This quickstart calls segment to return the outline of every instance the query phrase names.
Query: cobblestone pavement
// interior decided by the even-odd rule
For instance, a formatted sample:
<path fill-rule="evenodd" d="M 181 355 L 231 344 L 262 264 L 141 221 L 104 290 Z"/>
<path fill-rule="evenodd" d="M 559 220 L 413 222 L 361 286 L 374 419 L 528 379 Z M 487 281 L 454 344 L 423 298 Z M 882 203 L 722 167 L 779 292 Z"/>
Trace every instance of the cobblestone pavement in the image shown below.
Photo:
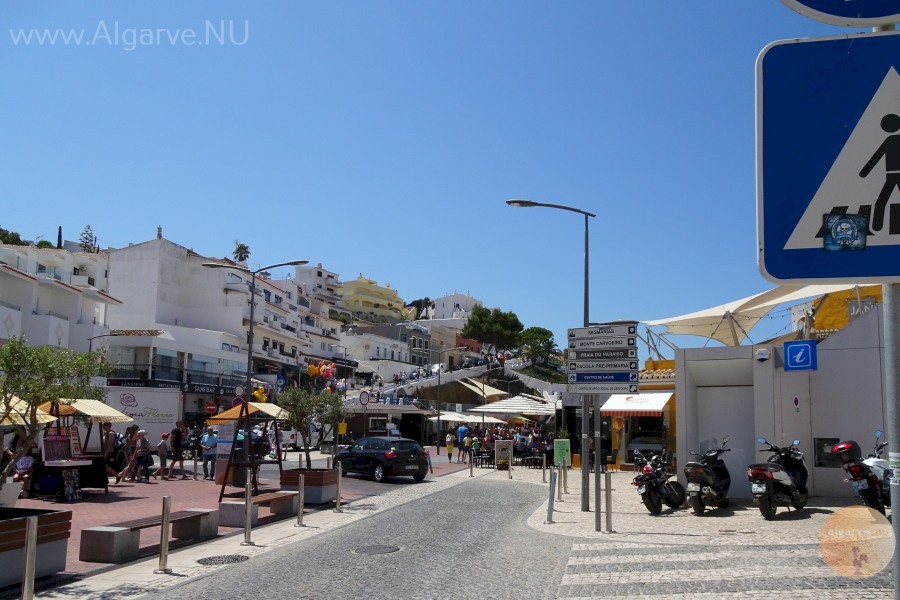
<path fill-rule="evenodd" d="M 124 598 L 164 590 L 167 597 L 234 597 L 237 589 L 292 598 L 453 598 L 580 599 L 635 596 L 678 598 L 893 598 L 891 568 L 865 579 L 843 577 L 827 566 L 820 554 L 818 539 L 827 518 L 852 501 L 814 498 L 805 510 L 788 512 L 780 508 L 775 521 L 765 521 L 751 504 L 744 502 L 697 517 L 688 508 L 666 509 L 658 516 L 648 514 L 630 483 L 631 473 L 612 473 L 612 533 L 594 532 L 595 512 L 581 512 L 577 472 L 570 472 L 568 492 L 553 514 L 553 523 L 546 523 L 548 487 L 541 480 L 541 470 L 515 469 L 512 474 L 476 469 L 473 478 L 464 470 L 416 485 L 399 486 L 382 495 L 357 499 L 338 513 L 323 511 L 309 515 L 306 528 L 280 522 L 253 531 L 254 546 L 242 546 L 237 535 L 176 552 L 169 557 L 170 575 L 153 575 L 156 560 L 147 560 L 53 589 L 42 590 L 38 598 Z M 229 567 L 200 565 L 200 557 L 242 555 L 249 561 Z M 382 545 L 397 546 L 396 553 L 365 555 L 360 548 Z"/>

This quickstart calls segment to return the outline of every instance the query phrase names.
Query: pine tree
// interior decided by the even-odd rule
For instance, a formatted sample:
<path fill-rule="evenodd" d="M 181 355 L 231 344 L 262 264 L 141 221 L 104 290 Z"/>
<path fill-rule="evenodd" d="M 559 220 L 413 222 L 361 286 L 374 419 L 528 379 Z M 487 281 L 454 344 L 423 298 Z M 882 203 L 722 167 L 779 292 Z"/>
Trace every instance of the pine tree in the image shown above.
<path fill-rule="evenodd" d="M 87 224 L 80 236 L 79 241 L 81 250 L 86 253 L 90 253 L 94 251 L 95 245 L 95 237 L 91 226 Z"/>

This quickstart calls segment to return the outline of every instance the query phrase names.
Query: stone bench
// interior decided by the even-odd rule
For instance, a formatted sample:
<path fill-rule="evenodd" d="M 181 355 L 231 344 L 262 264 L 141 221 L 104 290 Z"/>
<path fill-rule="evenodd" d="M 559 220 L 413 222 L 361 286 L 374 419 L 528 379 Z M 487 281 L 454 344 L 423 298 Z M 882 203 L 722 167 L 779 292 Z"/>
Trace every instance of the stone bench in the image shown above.
<path fill-rule="evenodd" d="M 271 514 L 296 515 L 298 510 L 298 492 L 280 491 L 251 496 L 251 526 L 256 526 L 258 522 L 258 505 L 268 504 Z M 223 501 L 219 503 L 219 522 L 222 526 L 240 528 L 245 527 L 245 501 L 241 499 Z"/>
<path fill-rule="evenodd" d="M 140 542 L 140 529 L 162 526 L 162 515 L 101 526 L 82 529 L 79 560 L 86 562 L 107 563 L 121 563 L 133 560 L 138 557 Z M 194 508 L 170 513 L 169 518 L 173 538 L 190 538 L 199 539 L 215 537 L 218 532 L 218 511 L 214 509 L 204 509 Z"/>

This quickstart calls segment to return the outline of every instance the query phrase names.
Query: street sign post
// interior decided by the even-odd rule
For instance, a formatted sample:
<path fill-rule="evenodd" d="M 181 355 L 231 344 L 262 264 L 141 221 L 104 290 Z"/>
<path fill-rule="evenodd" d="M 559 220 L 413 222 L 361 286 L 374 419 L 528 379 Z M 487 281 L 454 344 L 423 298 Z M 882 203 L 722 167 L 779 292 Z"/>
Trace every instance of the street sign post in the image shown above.
<path fill-rule="evenodd" d="M 803 283 L 900 282 L 900 190 L 900 172 L 896 167 L 900 152 L 900 34 L 889 32 L 775 42 L 764 49 L 757 62 L 758 251 L 760 272 L 771 281 Z"/>
<path fill-rule="evenodd" d="M 894 24 L 900 22 L 900 2 L 893 0 L 782 0 L 784 4 L 799 13 L 815 20 L 833 25 L 856 27 L 856 26 L 873 27 Z"/>
<path fill-rule="evenodd" d="M 206 409 L 207 414 L 214 414 L 217 412 L 218 408 L 218 403 L 214 401 L 208 401 L 205 406 L 205 411 Z"/>

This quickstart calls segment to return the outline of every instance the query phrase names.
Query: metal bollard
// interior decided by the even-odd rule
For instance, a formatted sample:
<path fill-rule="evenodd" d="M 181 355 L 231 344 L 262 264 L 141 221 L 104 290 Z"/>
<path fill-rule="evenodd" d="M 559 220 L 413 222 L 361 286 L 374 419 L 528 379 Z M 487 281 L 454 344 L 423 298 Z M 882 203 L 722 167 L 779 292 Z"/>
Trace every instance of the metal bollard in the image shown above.
<path fill-rule="evenodd" d="M 595 515 L 594 524 L 596 532 L 600 532 L 602 519 L 601 512 L 601 471 L 599 465 L 594 471 L 594 485 Z"/>
<path fill-rule="evenodd" d="M 342 466 L 339 461 L 337 464 L 337 481 L 336 492 L 335 505 L 334 512 L 338 513 L 342 513 L 341 504 L 341 482 L 343 474 L 342 473 Z"/>
<path fill-rule="evenodd" d="M 430 455 L 430 451 L 426 451 L 426 454 L 428 462 L 429 471 L 433 476 L 433 467 Z"/>
<path fill-rule="evenodd" d="M 169 519 L 171 507 L 171 496 L 164 496 L 162 507 L 162 520 L 160 538 L 160 552 L 158 568 L 153 572 L 157 574 L 167 574 L 172 572 L 167 566 L 167 562 L 169 547 Z"/>
<path fill-rule="evenodd" d="M 299 527 L 303 527 L 303 516 L 305 501 L 305 491 L 304 474 L 299 474 L 298 491 L 298 503 L 297 522 L 295 526 Z"/>
<path fill-rule="evenodd" d="M 326 458 L 326 469 L 329 469 L 329 471 L 332 467 L 332 456 L 331 458 L 330 456 Z"/>
<path fill-rule="evenodd" d="M 563 486 L 563 493 L 568 494 L 567 478 L 568 474 L 568 465 L 567 460 L 564 456 L 562 463 L 562 467 L 561 465 L 563 476 L 562 474 Z"/>
<path fill-rule="evenodd" d="M 474 477 L 474 461 L 473 457 L 470 452 L 469 455 L 469 461 L 470 473 L 470 477 Z"/>
<path fill-rule="evenodd" d="M 546 467 L 547 469 L 546 460 L 546 454 L 543 454 L 542 459 L 542 483 L 547 483 L 546 476 Z"/>
<path fill-rule="evenodd" d="M 613 533 L 612 524 L 611 495 L 611 473 L 607 471 L 605 474 L 605 490 L 606 512 L 606 533 Z"/>
<path fill-rule="evenodd" d="M 251 480 L 252 476 L 252 470 L 248 467 L 246 477 L 247 477 L 245 487 L 245 512 L 244 535 L 244 540 L 240 545 L 254 545 L 251 540 L 252 518 L 252 484 Z"/>
<path fill-rule="evenodd" d="M 198 457 L 195 451 L 193 459 L 193 480 L 197 481 L 198 479 L 197 475 L 198 469 L 197 470 L 198 461 Z"/>
<path fill-rule="evenodd" d="M 34 596 L 34 589 L 36 550 L 38 531 L 38 517 L 26 517 L 25 522 L 25 549 L 22 584 L 22 600 L 32 600 Z"/>
<path fill-rule="evenodd" d="M 563 502 L 562 496 L 563 484 L 563 479 L 564 475 L 561 471 L 561 466 L 555 466 L 555 468 L 551 468 L 551 477 L 555 473 L 557 477 L 556 487 L 557 495 L 557 502 Z"/>
<path fill-rule="evenodd" d="M 557 482 L 557 476 L 552 466 L 550 472 L 550 480 L 549 491 L 548 506 L 546 524 L 551 524 L 555 521 L 552 520 L 552 515 L 554 508 L 554 493 Z"/>

